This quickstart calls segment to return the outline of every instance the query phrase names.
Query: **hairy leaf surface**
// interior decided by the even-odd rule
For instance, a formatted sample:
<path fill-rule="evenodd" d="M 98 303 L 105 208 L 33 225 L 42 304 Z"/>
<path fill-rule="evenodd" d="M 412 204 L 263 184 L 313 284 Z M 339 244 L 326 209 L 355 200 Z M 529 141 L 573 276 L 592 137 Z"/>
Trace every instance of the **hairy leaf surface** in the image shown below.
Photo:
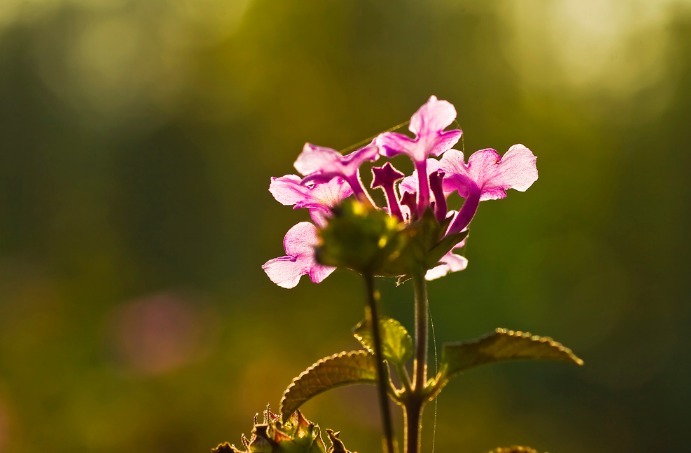
<path fill-rule="evenodd" d="M 376 384 L 376 365 L 373 355 L 367 351 L 361 350 L 359 351 L 343 352 L 321 359 L 301 373 L 298 377 L 293 380 L 284 393 L 280 405 L 280 411 L 283 418 L 287 418 L 305 402 L 315 396 L 327 390 L 337 387 L 352 384 L 361 383 Z"/>

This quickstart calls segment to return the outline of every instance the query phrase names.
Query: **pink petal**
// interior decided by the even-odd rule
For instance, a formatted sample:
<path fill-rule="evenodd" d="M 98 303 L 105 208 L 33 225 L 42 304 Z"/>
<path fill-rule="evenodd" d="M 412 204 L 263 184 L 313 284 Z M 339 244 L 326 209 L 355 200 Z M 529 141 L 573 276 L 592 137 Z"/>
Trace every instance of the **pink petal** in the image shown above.
<path fill-rule="evenodd" d="M 290 229 L 285 235 L 283 244 L 286 254 L 298 257 L 308 257 L 313 258 L 314 254 L 314 247 L 318 242 L 317 228 L 309 222 L 299 222 Z"/>
<path fill-rule="evenodd" d="M 284 240 L 284 248 L 287 255 L 267 261 L 262 267 L 271 280 L 279 286 L 286 288 L 292 288 L 297 285 L 302 275 L 309 275 L 310 279 L 316 283 L 320 282 L 336 269 L 316 263 L 314 255 L 314 248 L 318 240 L 316 227 L 308 222 L 300 222 L 291 228 L 286 234 Z"/>
<path fill-rule="evenodd" d="M 414 113 L 410 120 L 409 130 L 418 136 L 436 133 L 444 129 L 453 123 L 457 115 L 456 111 L 453 105 L 447 101 L 443 100 L 438 100 L 435 96 L 431 96 L 428 101 Z"/>
<path fill-rule="evenodd" d="M 453 251 L 449 251 L 440 261 L 441 264 L 427 271 L 425 278 L 428 281 L 440 278 L 450 273 L 465 270 L 468 264 L 468 260 L 464 257 L 453 253 Z"/>
<path fill-rule="evenodd" d="M 458 191 L 460 195 L 466 197 L 477 188 L 481 192 L 480 201 L 498 199 L 506 197 L 506 190 L 511 188 L 521 191 L 525 191 L 537 180 L 538 176 L 536 165 L 536 158 L 528 148 L 522 145 L 513 145 L 502 158 L 494 149 L 484 149 L 476 152 L 470 156 L 467 164 L 464 163 L 463 153 L 456 150 L 448 150 L 441 159 L 441 167 L 445 172 L 444 191 Z"/>
<path fill-rule="evenodd" d="M 511 188 L 520 191 L 525 191 L 539 178 L 536 166 L 536 156 L 526 147 L 522 145 L 514 145 L 501 157 L 494 149 L 487 149 L 478 151 L 469 158 L 468 165 L 471 176 L 481 189 L 481 201 L 504 198 L 506 194 L 506 190 Z"/>
<path fill-rule="evenodd" d="M 308 208 L 312 218 L 316 224 L 322 226 L 326 222 L 326 217 L 330 214 L 330 210 L 346 198 L 353 194 L 351 187 L 341 178 L 334 178 L 324 183 L 317 183 L 310 185 L 302 184 L 301 178 L 295 175 L 288 175 L 278 178 L 272 178 L 269 190 L 277 201 L 285 205 L 292 205 L 296 208 Z"/>
<path fill-rule="evenodd" d="M 320 264 L 316 264 L 312 267 L 311 267 L 308 273 L 309 277 L 313 283 L 319 283 L 328 277 L 328 276 L 335 271 L 335 267 L 319 265 Z"/>
<path fill-rule="evenodd" d="M 391 132 L 384 133 L 377 137 L 376 142 L 380 147 L 383 155 L 390 157 L 400 154 L 407 154 L 414 162 L 421 162 L 430 156 L 438 156 L 456 144 L 463 132 L 457 129 L 444 132 L 445 128 L 451 124 L 456 119 L 456 111 L 452 104 L 446 101 L 440 101 L 433 95 L 411 118 L 409 130 L 417 136 L 413 139 L 402 134 Z"/>
<path fill-rule="evenodd" d="M 343 163 L 348 166 L 352 170 L 357 170 L 365 161 L 376 161 L 379 157 L 379 147 L 373 142 L 364 147 L 350 153 L 350 154 L 343 156 Z M 352 175 L 356 172 L 352 171 Z"/>
<path fill-rule="evenodd" d="M 335 178 L 324 184 L 316 184 L 310 193 L 311 197 L 310 204 L 320 205 L 321 206 L 331 208 L 341 203 L 345 199 L 352 195 L 353 191 L 350 186 L 350 185 L 340 178 Z"/>
<path fill-rule="evenodd" d="M 406 177 L 402 180 L 400 184 L 399 189 L 401 193 L 408 192 L 413 193 L 417 193 L 419 185 L 418 177 L 415 169 L 412 174 Z M 431 173 L 436 172 L 440 167 L 440 162 L 435 159 L 427 159 L 427 168 L 428 178 Z"/>
<path fill-rule="evenodd" d="M 309 143 L 305 143 L 303 150 L 293 165 L 300 174 L 305 175 L 326 170 L 331 171 L 338 166 L 342 157 L 338 151 L 330 148 L 317 146 Z"/>
<path fill-rule="evenodd" d="M 279 286 L 287 289 L 294 288 L 299 282 L 300 278 L 304 273 L 302 265 L 296 262 L 294 257 L 284 256 L 268 260 L 262 267 L 270 280 Z"/>
<path fill-rule="evenodd" d="M 377 144 L 380 148 L 383 155 L 387 157 L 392 157 L 402 153 L 404 154 L 411 155 L 414 153 L 417 146 L 417 141 L 403 134 L 392 132 L 381 133 L 375 140 Z"/>
<path fill-rule="evenodd" d="M 445 177 L 443 181 L 443 190 L 448 193 L 457 192 L 463 197 L 467 198 L 470 192 L 478 186 L 472 178 L 466 165 L 464 160 L 464 156 L 462 152 L 454 149 L 450 149 L 442 157 L 440 161 L 440 167 L 445 173 Z"/>
<path fill-rule="evenodd" d="M 462 130 L 451 130 L 449 131 L 441 132 L 435 136 L 430 134 L 429 144 L 430 152 L 424 157 L 433 156 L 437 157 L 454 146 L 459 140 L 462 135 Z"/>
<path fill-rule="evenodd" d="M 272 177 L 269 189 L 270 192 L 278 202 L 284 205 L 295 205 L 310 197 L 310 188 L 301 184 L 301 178 L 296 175 L 287 175 L 282 177 Z"/>
<path fill-rule="evenodd" d="M 307 143 L 294 164 L 299 173 L 306 176 L 315 174 L 320 175 L 326 180 L 336 176 L 341 176 L 347 180 L 356 175 L 359 168 L 364 162 L 377 160 L 379 156 L 379 149 L 375 144 L 370 144 L 347 155 L 342 155 L 337 151 L 330 148 L 321 147 Z"/>

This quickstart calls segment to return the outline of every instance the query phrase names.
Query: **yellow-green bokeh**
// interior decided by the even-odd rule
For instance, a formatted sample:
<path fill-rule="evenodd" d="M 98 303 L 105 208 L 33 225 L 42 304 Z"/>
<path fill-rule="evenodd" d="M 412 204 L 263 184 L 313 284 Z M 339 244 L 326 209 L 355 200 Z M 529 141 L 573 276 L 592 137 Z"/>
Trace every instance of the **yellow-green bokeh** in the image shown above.
<path fill-rule="evenodd" d="M 524 143 L 538 156 L 539 180 L 525 193 L 510 192 L 507 199 L 482 203 L 467 244 L 468 270 L 431 283 L 430 298 L 437 343 L 477 336 L 498 327 L 526 330 L 560 339 L 587 362 L 583 368 L 547 363 L 505 364 L 469 372 L 449 385 L 426 414 L 425 451 L 431 451 L 433 416 L 436 411 L 435 452 L 483 452 L 499 445 L 524 444 L 559 453 L 679 451 L 688 445 L 689 311 L 691 86 L 691 2 L 682 0 L 426 1 L 297 0 L 3 0 L 0 9 L 0 452 L 206 451 L 222 440 L 236 442 L 268 402 L 275 407 L 290 379 L 320 357 L 357 346 L 349 331 L 363 315 L 363 286 L 355 274 L 338 271 L 319 286 L 303 281 L 294 291 L 276 287 L 262 274 L 261 263 L 280 254 L 284 231 L 307 215 L 276 203 L 267 191 L 270 177 L 289 173 L 304 141 L 341 149 L 404 121 L 432 94 L 456 104 L 466 153 L 491 146 L 503 153 L 514 143 Z M 307 417 L 323 426 L 340 430 L 347 446 L 362 453 L 379 451 L 379 423 L 373 388 L 351 388 L 320 396 L 304 407 Z M 381 282 L 385 311 L 412 325 L 412 288 Z"/>

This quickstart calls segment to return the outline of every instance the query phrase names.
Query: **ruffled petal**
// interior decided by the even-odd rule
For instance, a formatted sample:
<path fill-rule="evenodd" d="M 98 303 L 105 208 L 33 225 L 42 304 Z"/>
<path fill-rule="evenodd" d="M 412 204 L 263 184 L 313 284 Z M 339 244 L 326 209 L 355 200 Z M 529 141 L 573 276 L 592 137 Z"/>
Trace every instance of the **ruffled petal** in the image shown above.
<path fill-rule="evenodd" d="M 464 163 L 464 157 L 462 152 L 455 150 L 450 150 L 444 154 L 440 162 L 440 167 L 445 171 L 444 190 L 448 192 L 458 191 L 460 195 L 466 197 L 478 189 L 480 190 L 480 201 L 504 198 L 508 189 L 523 191 L 527 190 L 537 179 L 536 156 L 526 147 L 522 145 L 513 145 L 502 158 L 495 149 L 485 149 L 475 152 L 468 160 L 468 164 Z"/>
<path fill-rule="evenodd" d="M 479 151 L 470 156 L 468 163 L 471 175 L 481 189 L 481 201 L 504 198 L 506 194 L 506 190 L 511 188 L 520 191 L 525 191 L 539 178 L 536 166 L 536 156 L 526 147 L 519 144 L 511 147 L 502 157 L 494 149 L 487 149 Z"/>

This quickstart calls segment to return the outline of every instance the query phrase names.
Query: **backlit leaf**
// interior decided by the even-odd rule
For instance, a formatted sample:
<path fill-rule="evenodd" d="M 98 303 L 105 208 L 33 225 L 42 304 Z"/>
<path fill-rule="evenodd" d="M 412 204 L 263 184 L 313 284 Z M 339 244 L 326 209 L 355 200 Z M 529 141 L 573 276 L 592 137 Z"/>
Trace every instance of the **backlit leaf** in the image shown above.
<path fill-rule="evenodd" d="M 413 349 L 413 340 L 405 328 L 400 322 L 393 318 L 383 317 L 379 322 L 382 341 L 382 354 L 385 359 L 393 363 L 402 364 L 406 363 L 412 357 Z M 355 337 L 370 353 L 374 354 L 374 345 L 371 326 L 366 321 L 362 321 L 354 327 L 353 333 Z"/>
<path fill-rule="evenodd" d="M 441 369 L 435 380 L 437 392 L 445 385 L 449 378 L 470 368 L 485 364 L 503 361 L 516 360 L 552 360 L 570 362 L 581 366 L 584 362 L 579 358 L 568 348 L 548 337 L 533 336 L 529 333 L 498 328 L 494 332 L 477 339 L 456 343 L 443 344 Z"/>

